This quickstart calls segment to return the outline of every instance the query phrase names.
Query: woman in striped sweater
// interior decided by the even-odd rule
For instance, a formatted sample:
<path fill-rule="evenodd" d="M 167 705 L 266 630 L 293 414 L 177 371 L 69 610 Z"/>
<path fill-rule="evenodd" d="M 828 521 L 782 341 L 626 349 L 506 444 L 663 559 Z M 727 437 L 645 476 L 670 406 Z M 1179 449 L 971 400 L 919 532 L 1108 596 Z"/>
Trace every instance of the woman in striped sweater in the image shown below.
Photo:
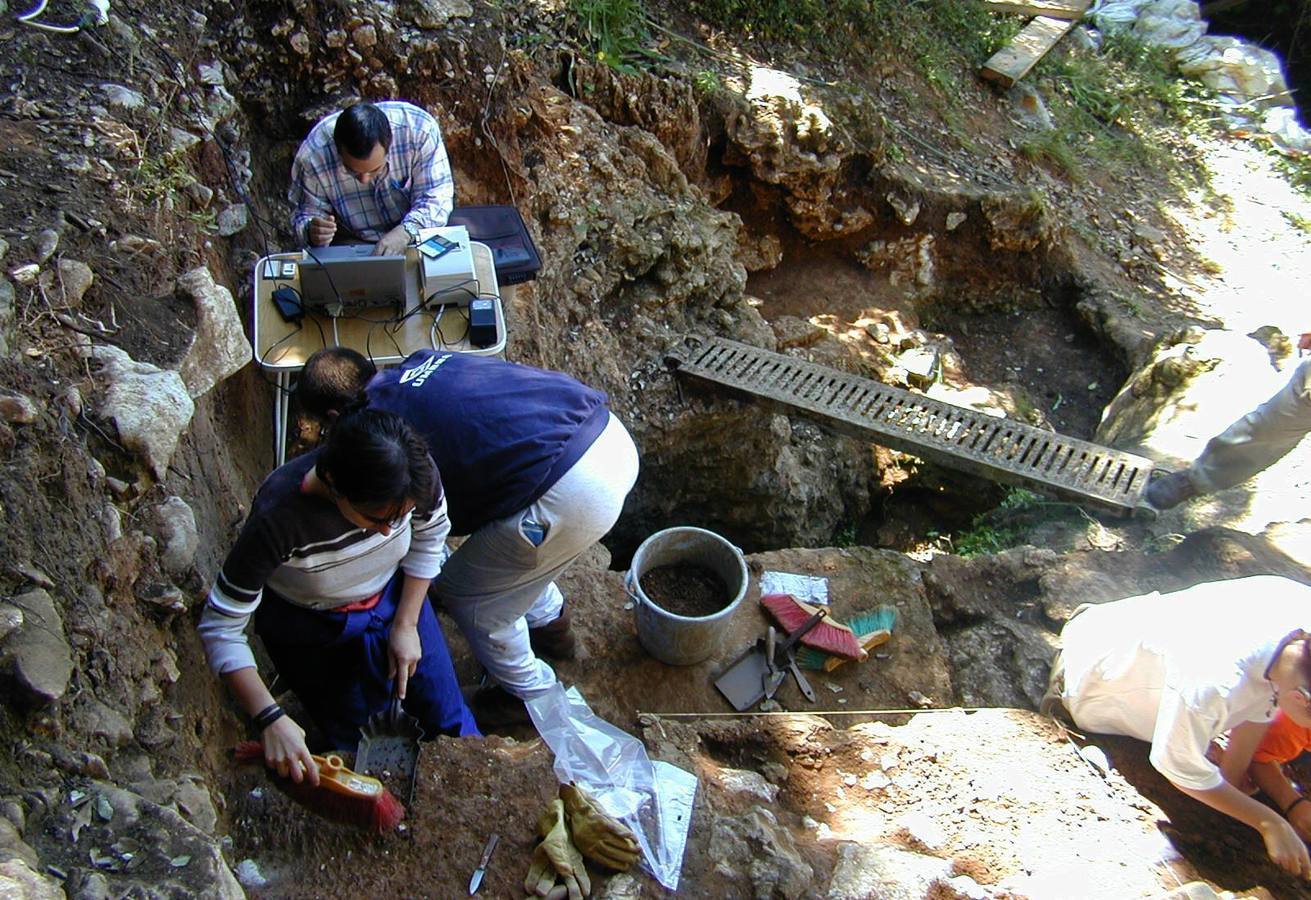
<path fill-rule="evenodd" d="M 251 618 L 279 674 L 297 695 L 329 747 L 352 749 L 367 718 L 387 706 L 394 690 L 429 735 L 479 733 L 462 698 L 441 629 L 426 599 L 428 585 L 440 570 L 449 522 L 440 477 L 423 441 L 398 415 L 367 409 L 344 416 L 334 427 L 326 445 L 287 463 L 268 476 L 255 497 L 250 513 L 211 590 L 198 627 L 210 665 L 260 730 L 268 763 L 286 777 L 318 781 L 303 730 L 275 701 L 258 672 L 244 629 Z"/>

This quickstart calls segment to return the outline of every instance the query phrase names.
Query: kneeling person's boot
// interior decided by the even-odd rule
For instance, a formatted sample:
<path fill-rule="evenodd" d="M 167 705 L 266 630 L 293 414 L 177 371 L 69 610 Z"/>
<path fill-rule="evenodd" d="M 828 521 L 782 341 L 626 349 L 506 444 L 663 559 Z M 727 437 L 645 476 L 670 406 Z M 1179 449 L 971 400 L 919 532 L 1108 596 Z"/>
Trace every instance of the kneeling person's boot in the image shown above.
<path fill-rule="evenodd" d="M 1157 510 L 1167 510 L 1197 496 L 1201 493 L 1184 470 L 1168 474 L 1150 482 L 1145 492 L 1146 500 Z"/>
<path fill-rule="evenodd" d="M 559 660 L 573 660 L 578 652 L 576 638 L 571 626 L 571 618 L 568 610 L 564 609 L 558 618 L 542 626 L 529 629 L 529 638 L 531 647 L 536 654 Z"/>

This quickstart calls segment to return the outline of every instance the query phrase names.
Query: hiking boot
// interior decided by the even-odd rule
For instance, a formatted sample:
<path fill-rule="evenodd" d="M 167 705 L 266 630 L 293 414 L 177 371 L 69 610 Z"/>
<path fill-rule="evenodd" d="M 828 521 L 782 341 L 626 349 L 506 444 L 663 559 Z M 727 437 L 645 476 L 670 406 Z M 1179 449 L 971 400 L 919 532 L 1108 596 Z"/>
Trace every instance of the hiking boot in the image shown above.
<path fill-rule="evenodd" d="M 511 694 L 499 685 L 465 686 L 460 689 L 480 729 L 487 730 L 518 725 L 531 725 L 532 721 L 523 700 Z"/>
<path fill-rule="evenodd" d="M 1168 474 L 1150 482 L 1145 492 L 1145 497 L 1149 504 L 1159 511 L 1169 509 L 1195 497 L 1201 493 L 1188 476 L 1187 471 Z"/>
<path fill-rule="evenodd" d="M 531 647 L 536 654 L 558 660 L 573 660 L 577 653 L 577 641 L 571 627 L 571 618 L 567 609 L 563 609 L 559 617 L 543 626 L 529 629 L 529 638 Z"/>

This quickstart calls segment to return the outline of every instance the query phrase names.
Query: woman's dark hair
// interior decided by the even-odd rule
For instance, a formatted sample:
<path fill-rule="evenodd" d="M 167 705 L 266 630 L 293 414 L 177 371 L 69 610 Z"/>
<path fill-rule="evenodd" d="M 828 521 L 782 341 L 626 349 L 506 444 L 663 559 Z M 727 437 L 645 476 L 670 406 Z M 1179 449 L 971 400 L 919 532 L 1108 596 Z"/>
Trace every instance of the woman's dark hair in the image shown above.
<path fill-rule="evenodd" d="M 373 104 L 362 102 L 353 105 L 342 111 L 339 115 L 334 128 L 334 142 L 339 150 L 356 159 L 367 159 L 372 153 L 375 145 L 380 144 L 384 150 L 389 150 L 392 139 L 391 126 L 385 113 Z"/>
<path fill-rule="evenodd" d="M 399 415 L 381 410 L 363 409 L 343 416 L 335 424 L 316 464 L 319 476 L 335 491 L 355 507 L 391 510 L 398 509 L 409 499 L 416 503 L 416 512 L 422 515 L 430 513 L 436 503 L 440 489 L 439 476 L 423 439 Z"/>
<path fill-rule="evenodd" d="M 300 375 L 296 392 L 299 404 L 303 411 L 322 419 L 329 418 L 331 413 L 344 414 L 366 406 L 367 400 L 364 389 L 377 371 L 376 366 L 367 358 L 356 351 L 341 347 L 332 347 L 317 351 L 308 359 Z"/>

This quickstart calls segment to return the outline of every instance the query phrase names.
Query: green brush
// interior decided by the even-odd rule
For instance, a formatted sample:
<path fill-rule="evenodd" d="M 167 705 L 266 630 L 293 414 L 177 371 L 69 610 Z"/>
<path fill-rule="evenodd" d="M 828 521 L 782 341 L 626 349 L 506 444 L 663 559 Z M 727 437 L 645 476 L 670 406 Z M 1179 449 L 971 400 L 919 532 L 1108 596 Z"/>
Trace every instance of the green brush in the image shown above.
<path fill-rule="evenodd" d="M 878 631 L 893 631 L 899 616 L 895 607 L 886 605 L 852 618 L 845 623 L 859 639 Z M 808 646 L 799 646 L 794 653 L 797 665 L 801 668 L 810 670 L 831 671 L 836 665 L 825 665 L 836 659 L 842 662 L 848 661 Z"/>

